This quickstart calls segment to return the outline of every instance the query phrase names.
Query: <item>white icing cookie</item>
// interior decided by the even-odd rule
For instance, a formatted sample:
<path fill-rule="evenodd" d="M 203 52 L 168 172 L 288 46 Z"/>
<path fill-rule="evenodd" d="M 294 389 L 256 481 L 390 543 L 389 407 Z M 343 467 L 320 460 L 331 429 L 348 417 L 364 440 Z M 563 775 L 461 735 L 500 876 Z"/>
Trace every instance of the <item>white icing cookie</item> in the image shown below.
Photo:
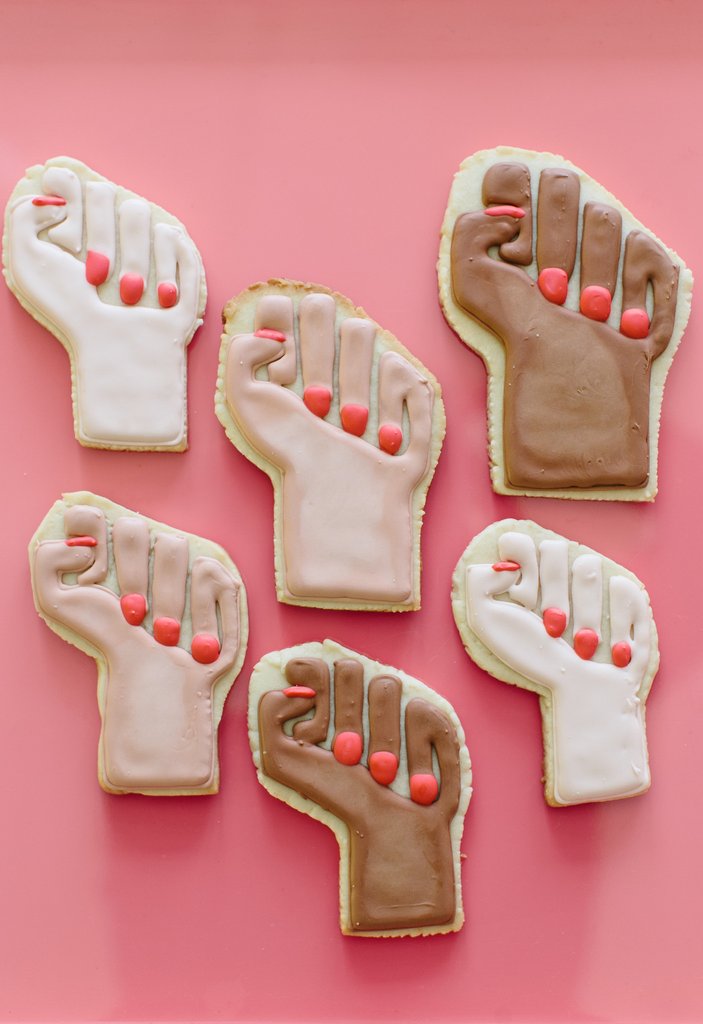
<path fill-rule="evenodd" d="M 98 758 L 99 784 L 110 793 L 134 792 L 150 795 L 181 795 L 217 793 L 219 783 L 217 732 L 226 697 L 245 658 L 248 630 L 246 593 L 238 571 L 224 550 L 213 542 L 173 529 L 88 492 L 66 494 L 50 510 L 30 543 L 29 553 L 34 597 L 38 613 L 57 634 L 96 660 L 98 668 L 98 703 L 102 722 Z"/>
<path fill-rule="evenodd" d="M 482 357 L 488 372 L 488 422 L 491 483 L 497 493 L 649 502 L 656 496 L 659 420 L 665 380 L 690 312 L 693 278 L 681 259 L 640 222 L 602 186 L 561 156 L 500 146 L 467 157 L 454 179 L 442 228 L 438 267 L 440 303 L 447 319 L 462 341 Z"/>
<path fill-rule="evenodd" d="M 70 357 L 75 434 L 81 445 L 98 448 L 183 451 L 187 446 L 186 348 L 202 321 L 206 300 L 205 276 L 199 253 L 180 222 L 160 208 L 108 180 L 72 158 L 59 157 L 29 169 L 12 192 L 6 211 L 3 245 L 4 273 L 8 286 L 25 309 L 60 341 Z"/>
<path fill-rule="evenodd" d="M 452 599 L 454 617 L 466 649 L 475 662 L 496 678 L 539 694 L 543 725 L 545 792 L 548 804 L 558 806 L 615 799 L 644 793 L 650 784 L 645 725 L 645 703 L 659 663 L 657 634 L 646 590 L 634 575 L 603 556 L 528 521 L 505 520 L 492 525 L 475 537 L 460 559 L 453 576 Z"/>
<path fill-rule="evenodd" d="M 413 610 L 420 606 L 420 531 L 426 495 L 441 448 L 446 423 L 439 384 L 399 342 L 347 299 L 320 286 L 288 281 L 274 281 L 254 285 L 226 305 L 215 411 L 232 443 L 271 478 L 275 492 L 274 528 L 277 599 L 290 604 L 370 610 Z"/>
<path fill-rule="evenodd" d="M 254 668 L 249 687 L 249 738 L 260 783 L 274 796 L 326 825 L 334 832 L 340 847 L 340 925 L 344 934 L 367 936 L 426 935 L 457 930 L 463 925 L 460 853 L 464 819 L 471 794 L 471 767 L 461 724 L 449 703 L 417 679 L 346 649 L 329 639 L 267 654 Z"/>

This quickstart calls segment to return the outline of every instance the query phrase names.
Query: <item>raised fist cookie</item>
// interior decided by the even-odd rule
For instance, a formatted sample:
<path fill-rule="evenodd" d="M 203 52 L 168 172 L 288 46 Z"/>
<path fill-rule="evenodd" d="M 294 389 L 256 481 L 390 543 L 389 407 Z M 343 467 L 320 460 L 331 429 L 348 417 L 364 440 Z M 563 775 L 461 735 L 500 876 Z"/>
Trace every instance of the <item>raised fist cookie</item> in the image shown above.
<path fill-rule="evenodd" d="M 464 819 L 471 792 L 471 768 L 461 726 L 451 706 L 426 686 L 398 670 L 385 667 L 327 640 L 267 654 L 254 669 L 249 688 L 249 736 L 260 782 L 274 796 L 327 825 L 334 832 L 340 847 L 340 925 L 345 934 L 373 936 L 430 934 L 458 930 L 463 922 L 459 851 Z"/>
<path fill-rule="evenodd" d="M 657 635 L 646 590 L 633 574 L 591 550 L 527 521 L 503 520 L 482 531 L 467 548 L 454 571 L 452 595 L 454 617 L 467 651 L 476 663 L 497 678 L 539 694 L 543 727 L 545 791 L 548 803 L 559 806 L 633 796 L 648 790 L 650 783 L 645 727 L 645 703 L 659 663 Z"/>
<path fill-rule="evenodd" d="M 65 495 L 48 513 L 30 544 L 30 560 L 35 602 L 39 614 L 58 635 L 94 658 L 98 666 L 98 701 L 102 724 L 97 760 L 100 785 L 108 792 L 159 795 L 207 794 L 217 792 L 219 781 L 217 732 L 226 696 L 244 661 L 248 627 L 245 590 L 236 568 L 220 546 L 145 518 L 95 495 L 86 492 Z"/>
<path fill-rule="evenodd" d="M 75 434 L 81 444 L 91 447 L 139 450 L 184 450 L 187 446 L 186 417 L 186 348 L 201 323 L 206 301 L 205 278 L 200 256 L 181 223 L 162 209 L 107 180 L 76 160 L 60 157 L 29 169 L 12 193 L 6 210 L 3 259 L 6 283 L 27 311 L 62 342 L 70 357 Z"/>
<path fill-rule="evenodd" d="M 646 229 L 605 189 L 562 157 L 503 147 L 478 153 L 466 160 L 455 177 L 442 230 L 439 266 L 440 299 L 446 318 L 462 340 L 483 358 L 489 374 L 488 417 L 492 484 L 497 493 L 645 501 L 654 499 L 657 489 L 657 442 L 664 383 L 689 314 L 693 277 L 678 256 Z"/>
<path fill-rule="evenodd" d="M 275 491 L 274 530 L 277 595 L 280 601 L 292 604 L 372 610 L 411 610 L 420 607 L 420 530 L 426 494 L 440 451 L 445 424 L 439 385 L 408 351 L 344 297 L 318 286 L 282 281 L 253 285 L 226 306 L 215 410 L 233 444 L 271 478 Z"/>

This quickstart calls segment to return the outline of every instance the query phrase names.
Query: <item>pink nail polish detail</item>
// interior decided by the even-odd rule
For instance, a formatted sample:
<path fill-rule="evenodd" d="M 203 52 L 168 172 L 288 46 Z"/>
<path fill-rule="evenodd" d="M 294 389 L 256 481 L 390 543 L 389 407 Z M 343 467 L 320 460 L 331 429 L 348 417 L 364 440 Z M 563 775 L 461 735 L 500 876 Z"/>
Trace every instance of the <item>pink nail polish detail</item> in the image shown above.
<path fill-rule="evenodd" d="M 204 633 L 202 634 L 197 634 L 192 638 L 191 645 L 191 653 L 194 660 L 202 664 L 210 664 L 218 659 L 220 652 L 220 646 L 218 638 L 213 635 Z"/>
<path fill-rule="evenodd" d="M 368 766 L 371 774 L 375 781 L 380 784 L 386 786 L 393 782 L 397 774 L 398 766 L 398 758 L 393 753 L 386 751 L 376 751 L 368 758 Z"/>
<path fill-rule="evenodd" d="M 351 766 L 358 764 L 361 758 L 363 747 L 362 737 L 357 733 L 349 731 L 337 734 L 334 740 L 333 749 L 334 756 L 337 761 L 344 765 Z"/>
<path fill-rule="evenodd" d="M 590 660 L 596 652 L 599 642 L 598 634 L 593 629 L 585 628 L 578 631 L 574 636 L 574 651 L 584 660 Z"/>
<path fill-rule="evenodd" d="M 310 386 L 304 389 L 303 399 L 307 408 L 315 415 L 321 418 L 325 418 L 328 414 L 331 406 L 332 394 L 328 388 L 321 386 Z"/>
<path fill-rule="evenodd" d="M 382 450 L 391 455 L 395 455 L 399 450 L 402 443 L 403 437 L 401 428 L 393 424 L 386 423 L 380 426 L 378 432 L 379 445 Z"/>
<path fill-rule="evenodd" d="M 254 336 L 284 343 L 286 340 L 286 335 L 283 333 L 275 330 L 265 329 L 260 329 L 254 332 Z"/>
<path fill-rule="evenodd" d="M 650 328 L 650 320 L 646 310 L 639 308 L 630 308 L 622 312 L 620 330 L 622 334 L 631 339 L 643 339 L 648 336 Z"/>
<path fill-rule="evenodd" d="M 86 257 L 85 271 L 86 279 L 92 286 L 98 286 L 102 284 L 107 280 L 110 269 L 110 262 L 108 257 L 101 253 L 89 250 Z"/>
<path fill-rule="evenodd" d="M 340 412 L 340 416 L 343 428 L 347 432 L 359 437 L 364 434 L 368 421 L 369 410 L 365 406 L 352 404 L 348 404 L 343 406 Z"/>
<path fill-rule="evenodd" d="M 565 612 L 561 609 L 554 607 L 549 607 L 543 613 L 543 621 L 547 634 L 554 638 L 558 638 L 562 636 L 566 628 L 567 622 L 567 617 Z"/>
<path fill-rule="evenodd" d="M 568 277 L 565 271 L 561 268 L 549 267 L 542 270 L 538 277 L 538 285 L 544 297 L 554 304 L 563 305 L 566 299 L 568 291 Z"/>
<path fill-rule="evenodd" d="M 604 287 L 596 285 L 591 285 L 582 290 L 580 300 L 580 309 L 581 313 L 589 318 L 597 321 L 604 322 L 609 318 L 611 310 L 612 298 L 610 292 Z"/>
<path fill-rule="evenodd" d="M 297 698 L 295 697 L 310 699 L 316 697 L 316 691 L 312 688 L 301 685 L 289 687 L 283 691 L 285 696 L 291 698 Z"/>
<path fill-rule="evenodd" d="M 124 594 L 120 599 L 120 605 L 124 618 L 130 625 L 137 626 L 141 625 L 146 615 L 147 609 L 147 604 L 146 599 L 143 595 L 136 593 Z"/>
<path fill-rule="evenodd" d="M 97 547 L 97 540 L 91 536 L 76 536 L 65 539 L 65 544 L 70 547 L 76 546 Z"/>
<path fill-rule="evenodd" d="M 521 568 L 520 564 L 511 560 L 506 560 L 493 563 L 492 569 L 497 572 L 509 571 L 512 572 L 519 571 Z"/>
<path fill-rule="evenodd" d="M 171 308 L 176 304 L 178 297 L 178 292 L 176 284 L 172 282 L 162 282 L 158 284 L 157 292 L 159 303 L 162 308 Z"/>
<path fill-rule="evenodd" d="M 424 806 L 430 805 L 437 799 L 439 788 L 436 778 L 433 774 L 416 774 L 410 777 L 410 794 L 411 798 L 414 802 Z"/>
<path fill-rule="evenodd" d="M 632 652 L 630 644 L 624 640 L 613 645 L 611 653 L 613 663 L 616 667 L 623 668 L 628 666 L 632 657 Z"/>
<path fill-rule="evenodd" d="M 38 207 L 49 206 L 66 206 L 66 199 L 57 195 L 39 195 L 32 198 L 32 204 Z"/>
<path fill-rule="evenodd" d="M 525 216 L 525 210 L 520 207 L 512 205 L 498 205 L 484 209 L 484 213 L 492 216 L 508 216 L 520 219 Z"/>
<path fill-rule="evenodd" d="M 174 618 L 166 617 L 160 617 L 154 620 L 153 627 L 154 638 L 161 644 L 165 646 L 177 646 L 180 636 L 180 622 Z"/>
<path fill-rule="evenodd" d="M 124 273 L 120 280 L 120 296 L 123 303 L 127 305 L 134 305 L 139 302 L 143 294 L 145 284 L 143 279 L 140 275 L 133 273 Z"/>

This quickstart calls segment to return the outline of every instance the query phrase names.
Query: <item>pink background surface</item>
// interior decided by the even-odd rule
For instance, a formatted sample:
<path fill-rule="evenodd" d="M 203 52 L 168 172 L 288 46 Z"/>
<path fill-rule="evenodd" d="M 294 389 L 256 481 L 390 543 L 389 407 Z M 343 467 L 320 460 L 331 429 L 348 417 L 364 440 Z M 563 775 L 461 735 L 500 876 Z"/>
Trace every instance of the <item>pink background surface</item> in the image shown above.
<path fill-rule="evenodd" d="M 659 497 L 652 507 L 506 498 L 492 495 L 487 476 L 484 368 L 447 327 L 437 304 L 435 274 L 438 232 L 452 175 L 465 155 L 501 143 L 561 152 L 602 182 L 698 272 L 703 258 L 700 201 L 703 8 L 698 3 L 589 3 L 587 12 L 562 3 L 256 2 L 3 3 L 0 21 L 0 196 L 7 196 L 26 166 L 66 152 L 166 207 L 185 221 L 205 260 L 210 298 L 205 324 L 190 351 L 190 451 L 180 456 L 85 451 L 74 442 L 67 359 L 61 347 L 0 288 L 0 327 L 5 353 L 2 381 L 4 583 L 0 619 L 5 657 L 0 735 L 3 823 L 0 859 L 0 1015 L 4 1019 L 685 1021 L 702 1019 L 703 797 L 700 544 L 703 330 L 697 306 L 670 375 L 663 410 Z M 429 500 L 423 538 L 423 610 L 409 615 L 330 613 L 279 606 L 273 591 L 270 483 L 228 444 L 212 410 L 222 304 L 248 284 L 272 275 L 322 282 L 352 297 L 426 362 L 443 384 L 449 431 Z M 247 679 L 265 651 L 327 635 L 420 678 L 450 698 L 463 721 L 476 777 L 463 846 L 466 925 L 458 935 L 411 941 L 344 939 L 337 927 L 337 847 L 331 832 L 269 797 L 255 778 L 245 731 Z M 220 736 L 222 787 L 218 797 L 162 800 L 106 796 L 96 784 L 95 664 L 49 631 L 33 611 L 25 548 L 32 531 L 61 491 L 87 488 L 226 545 L 247 582 L 251 617 L 250 653 L 225 710 Z M 493 680 L 468 661 L 451 618 L 448 594 L 452 568 L 470 538 L 492 519 L 529 516 L 622 562 L 647 582 L 661 638 L 662 666 L 649 702 L 648 731 L 654 783 L 648 795 L 620 803 L 554 811 L 544 804 L 540 779 L 541 739 L 537 699 Z"/>

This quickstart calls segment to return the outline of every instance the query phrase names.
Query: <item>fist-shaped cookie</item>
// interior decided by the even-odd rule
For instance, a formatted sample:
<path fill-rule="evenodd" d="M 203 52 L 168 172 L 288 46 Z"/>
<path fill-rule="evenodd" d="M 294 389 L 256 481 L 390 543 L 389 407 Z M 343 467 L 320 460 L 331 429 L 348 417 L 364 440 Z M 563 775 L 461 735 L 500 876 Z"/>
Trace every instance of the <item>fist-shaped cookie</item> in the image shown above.
<path fill-rule="evenodd" d="M 425 499 L 444 436 L 444 415 L 438 382 L 395 339 L 342 296 L 317 286 L 272 280 L 252 287 L 227 305 L 215 411 L 234 445 L 271 477 L 275 490 L 274 531 L 277 593 L 279 600 L 292 604 L 375 610 L 411 610 L 420 606 L 420 530 Z"/>
<path fill-rule="evenodd" d="M 689 314 L 693 278 L 684 263 L 601 186 L 560 156 L 503 148 L 478 153 L 465 161 L 454 179 L 442 232 L 439 266 L 440 298 L 446 317 L 461 339 L 483 358 L 490 376 L 488 403 L 492 482 L 496 492 L 649 501 L 656 495 L 659 415 L 665 379 Z"/>
<path fill-rule="evenodd" d="M 157 795 L 214 793 L 219 787 L 217 732 L 225 698 L 244 661 L 248 626 L 245 591 L 235 565 L 218 545 L 160 524 L 89 493 L 66 494 L 46 515 L 29 547 L 32 580 L 37 611 L 58 635 L 97 660 L 98 668 L 98 702 L 102 722 L 98 761 L 99 784 L 112 793 L 134 792 Z"/>
<path fill-rule="evenodd" d="M 271 794 L 326 824 L 335 834 L 340 847 L 340 923 L 344 934 L 377 936 L 445 932 L 459 929 L 463 922 L 459 853 L 464 817 L 470 797 L 471 770 L 462 728 L 451 706 L 428 687 L 400 671 L 375 663 L 328 640 L 267 654 L 253 670 L 249 693 L 249 735 L 259 780 Z"/>
<path fill-rule="evenodd" d="M 206 301 L 205 278 L 200 256 L 181 223 L 165 211 L 104 178 L 76 160 L 60 157 L 29 169 L 13 191 L 6 210 L 3 259 L 6 283 L 27 311 L 62 342 L 70 357 L 75 434 L 81 445 L 102 448 L 179 451 L 186 448 L 186 348 L 200 324 Z"/>
<path fill-rule="evenodd" d="M 645 728 L 645 704 L 659 661 L 657 635 L 647 594 L 639 580 L 626 570 L 598 554 L 530 522 L 506 520 L 487 528 L 472 541 L 457 565 L 453 580 L 453 613 L 464 644 L 473 660 L 497 678 L 539 694 L 543 721 L 545 791 L 548 803 L 558 806 L 633 796 L 648 790 L 650 779 Z"/>

